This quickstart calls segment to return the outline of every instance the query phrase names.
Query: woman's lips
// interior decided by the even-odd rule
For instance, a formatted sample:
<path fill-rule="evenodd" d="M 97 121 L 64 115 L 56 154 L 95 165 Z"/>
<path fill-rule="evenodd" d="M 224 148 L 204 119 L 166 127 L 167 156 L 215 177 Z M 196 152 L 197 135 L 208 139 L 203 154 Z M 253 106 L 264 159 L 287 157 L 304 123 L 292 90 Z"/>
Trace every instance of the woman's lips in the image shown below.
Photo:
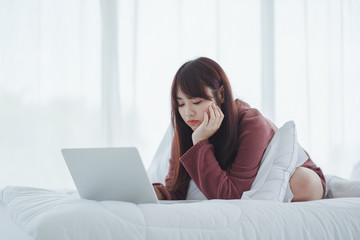
<path fill-rule="evenodd" d="M 193 126 L 200 121 L 196 120 L 189 120 L 188 123 L 192 126 Z"/>

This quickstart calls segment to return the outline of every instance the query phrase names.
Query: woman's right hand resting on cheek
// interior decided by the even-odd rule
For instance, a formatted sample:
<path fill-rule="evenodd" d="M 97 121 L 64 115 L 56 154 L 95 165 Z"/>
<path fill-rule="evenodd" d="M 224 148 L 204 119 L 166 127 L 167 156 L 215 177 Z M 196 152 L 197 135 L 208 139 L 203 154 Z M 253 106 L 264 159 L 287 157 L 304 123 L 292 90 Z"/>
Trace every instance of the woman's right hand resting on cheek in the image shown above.
<path fill-rule="evenodd" d="M 224 118 L 224 115 L 219 107 L 214 103 L 212 103 L 209 107 L 209 112 L 210 120 L 206 111 L 204 114 L 204 119 L 200 126 L 192 133 L 192 137 L 193 143 L 194 145 L 203 140 L 208 139 L 215 134 L 218 129 L 219 129 Z"/>

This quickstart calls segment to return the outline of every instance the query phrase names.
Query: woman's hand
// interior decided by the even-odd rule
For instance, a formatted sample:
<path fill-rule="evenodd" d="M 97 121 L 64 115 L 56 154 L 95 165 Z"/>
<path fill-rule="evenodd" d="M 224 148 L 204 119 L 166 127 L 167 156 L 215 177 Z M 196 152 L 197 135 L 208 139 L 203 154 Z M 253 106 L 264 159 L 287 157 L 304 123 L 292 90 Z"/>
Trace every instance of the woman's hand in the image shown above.
<path fill-rule="evenodd" d="M 212 103 L 209 107 L 209 115 L 206 111 L 204 114 L 204 119 L 203 121 L 197 129 L 193 132 L 192 137 L 193 143 L 194 145 L 203 140 L 208 139 L 216 133 L 216 132 L 220 127 L 224 117 L 224 115 L 219 107 L 214 103 Z"/>
<path fill-rule="evenodd" d="M 158 199 L 159 200 L 164 200 L 165 198 L 161 192 L 158 188 L 154 187 L 155 192 Z"/>

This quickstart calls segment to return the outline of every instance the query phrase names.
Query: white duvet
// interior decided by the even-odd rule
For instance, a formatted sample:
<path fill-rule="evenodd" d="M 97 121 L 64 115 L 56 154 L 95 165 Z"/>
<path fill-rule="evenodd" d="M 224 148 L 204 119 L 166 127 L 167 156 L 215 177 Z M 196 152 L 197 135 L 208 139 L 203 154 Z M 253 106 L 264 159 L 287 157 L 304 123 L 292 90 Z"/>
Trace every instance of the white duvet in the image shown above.
<path fill-rule="evenodd" d="M 250 191 L 243 193 L 243 200 L 216 200 L 167 204 L 138 204 L 116 201 L 105 201 L 99 202 L 88 200 L 80 199 L 76 192 L 72 193 L 24 187 L 8 187 L 0 191 L 0 204 L 20 228 L 35 240 L 93 240 L 127 239 L 142 240 L 183 239 L 187 240 L 200 239 L 208 240 L 239 239 L 272 239 L 276 240 L 303 239 L 360 239 L 360 181 L 351 181 L 332 176 L 326 176 L 327 187 L 326 191 L 328 199 L 316 201 L 297 203 L 286 203 L 292 199 L 287 196 L 289 178 L 296 167 L 304 160 L 300 159 L 301 147 L 297 142 L 295 124 L 290 122 L 278 129 L 264 154 L 259 171 Z M 160 147 L 150 168 L 149 174 L 151 178 L 163 180 L 168 168 L 166 166 L 169 153 L 168 141 L 164 138 L 161 145 L 167 145 L 163 148 Z M 188 199 L 204 199 L 204 195 L 199 197 L 199 191 L 195 184 L 190 184 Z"/>
<path fill-rule="evenodd" d="M 216 200 L 185 203 L 163 204 L 136 204 L 124 202 L 108 201 L 99 202 L 81 199 L 75 194 L 25 187 L 8 187 L 0 192 L 2 203 L 19 226 L 36 240 L 48 240 L 113 239 L 147 239 L 151 240 L 168 239 L 306 239 L 360 239 L 360 198 L 338 198 L 299 203 L 281 203 L 272 201 L 248 200 Z"/>

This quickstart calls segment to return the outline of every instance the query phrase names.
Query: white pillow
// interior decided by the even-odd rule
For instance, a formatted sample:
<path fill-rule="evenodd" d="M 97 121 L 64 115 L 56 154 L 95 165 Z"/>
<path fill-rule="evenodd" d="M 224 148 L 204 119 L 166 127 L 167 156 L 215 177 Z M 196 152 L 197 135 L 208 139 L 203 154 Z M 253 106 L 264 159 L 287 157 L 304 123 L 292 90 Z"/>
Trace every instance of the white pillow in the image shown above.
<path fill-rule="evenodd" d="M 152 183 L 160 183 L 165 184 L 165 177 L 167 176 L 169 168 L 169 160 L 171 156 L 171 146 L 173 138 L 174 133 L 171 125 L 169 125 L 163 138 L 157 150 L 149 167 L 147 171 L 149 178 Z"/>
<path fill-rule="evenodd" d="M 336 198 L 355 197 L 360 197 L 360 180 L 354 179 L 346 179 L 336 176 L 330 175 L 326 175 L 325 177 L 326 181 L 327 189 L 328 190 L 326 195 L 325 198 Z"/>
<path fill-rule="evenodd" d="M 296 167 L 302 165 L 308 158 L 302 147 L 298 143 L 295 125 L 294 121 L 289 121 L 276 131 L 267 148 L 262 158 L 260 168 L 250 190 L 243 193 L 242 199 L 247 200 L 265 200 L 283 202 L 290 202 L 293 197 L 289 184 L 289 180 Z"/>
<path fill-rule="evenodd" d="M 360 160 L 359 162 L 355 164 L 351 173 L 351 175 L 350 179 L 355 179 L 360 180 Z"/>
<path fill-rule="evenodd" d="M 191 178 L 189 185 L 188 192 L 187 190 L 186 200 L 207 200 L 207 199 L 203 193 L 200 190 L 192 179 Z"/>

